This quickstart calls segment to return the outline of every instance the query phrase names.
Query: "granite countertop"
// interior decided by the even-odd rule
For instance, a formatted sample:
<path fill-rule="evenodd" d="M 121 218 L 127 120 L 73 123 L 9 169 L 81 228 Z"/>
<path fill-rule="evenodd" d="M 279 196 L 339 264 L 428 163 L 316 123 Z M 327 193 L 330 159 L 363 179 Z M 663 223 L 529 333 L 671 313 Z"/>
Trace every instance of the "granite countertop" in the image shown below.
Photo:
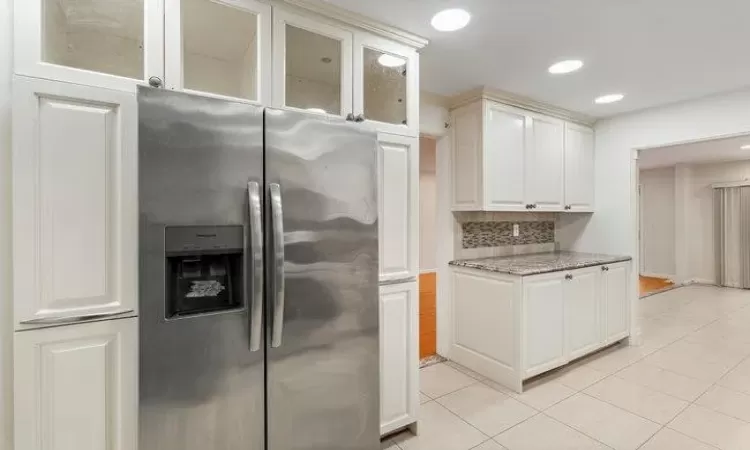
<path fill-rule="evenodd" d="M 631 260 L 630 256 L 620 256 L 563 251 L 559 252 L 536 253 L 530 254 L 450 261 L 450 265 L 522 276 L 576 269 Z"/>

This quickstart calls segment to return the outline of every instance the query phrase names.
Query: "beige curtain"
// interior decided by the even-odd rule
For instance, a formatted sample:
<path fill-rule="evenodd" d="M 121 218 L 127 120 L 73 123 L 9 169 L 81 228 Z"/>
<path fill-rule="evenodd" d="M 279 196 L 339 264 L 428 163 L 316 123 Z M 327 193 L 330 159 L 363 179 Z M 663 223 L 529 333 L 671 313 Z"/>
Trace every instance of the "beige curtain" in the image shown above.
<path fill-rule="evenodd" d="M 717 283 L 723 286 L 739 288 L 750 288 L 750 186 L 715 189 L 714 193 L 716 249 L 716 265 Z"/>

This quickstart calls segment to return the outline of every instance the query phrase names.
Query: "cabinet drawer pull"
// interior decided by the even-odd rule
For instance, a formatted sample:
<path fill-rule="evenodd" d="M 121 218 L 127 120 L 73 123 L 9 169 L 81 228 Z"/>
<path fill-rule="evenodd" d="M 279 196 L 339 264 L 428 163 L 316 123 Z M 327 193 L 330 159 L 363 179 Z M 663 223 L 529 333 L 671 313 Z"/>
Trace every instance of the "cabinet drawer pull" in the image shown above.
<path fill-rule="evenodd" d="M 571 280 L 573 279 L 573 275 L 571 274 L 566 274 L 565 277 L 566 280 Z"/>
<path fill-rule="evenodd" d="M 21 321 L 20 323 L 25 325 L 40 324 L 45 324 L 49 325 L 74 323 L 92 320 L 99 320 L 122 315 L 134 312 L 132 309 L 103 313 L 92 313 L 75 316 L 51 317 L 44 317 Z"/>

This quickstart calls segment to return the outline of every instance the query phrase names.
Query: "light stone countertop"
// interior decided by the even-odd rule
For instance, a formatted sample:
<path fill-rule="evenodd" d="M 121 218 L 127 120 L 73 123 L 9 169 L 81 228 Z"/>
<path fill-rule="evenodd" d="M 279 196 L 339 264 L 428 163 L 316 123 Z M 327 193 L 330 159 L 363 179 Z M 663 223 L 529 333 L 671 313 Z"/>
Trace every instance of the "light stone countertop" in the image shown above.
<path fill-rule="evenodd" d="M 529 254 L 450 261 L 450 265 L 521 276 L 533 275 L 559 271 L 570 270 L 631 260 L 630 256 L 617 256 L 601 254 L 583 253 L 564 251 L 557 252 L 535 253 Z"/>

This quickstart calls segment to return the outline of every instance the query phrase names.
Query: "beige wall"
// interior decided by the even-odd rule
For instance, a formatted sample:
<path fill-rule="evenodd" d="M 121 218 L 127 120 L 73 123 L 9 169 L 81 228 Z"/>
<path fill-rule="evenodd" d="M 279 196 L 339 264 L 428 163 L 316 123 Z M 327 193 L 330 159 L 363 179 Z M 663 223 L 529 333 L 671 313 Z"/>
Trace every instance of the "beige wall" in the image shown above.
<path fill-rule="evenodd" d="M 433 271 L 437 268 L 436 257 L 437 244 L 436 240 L 437 196 L 436 173 L 436 140 L 423 137 L 420 140 L 420 179 L 419 192 L 420 214 L 420 271 Z"/>

